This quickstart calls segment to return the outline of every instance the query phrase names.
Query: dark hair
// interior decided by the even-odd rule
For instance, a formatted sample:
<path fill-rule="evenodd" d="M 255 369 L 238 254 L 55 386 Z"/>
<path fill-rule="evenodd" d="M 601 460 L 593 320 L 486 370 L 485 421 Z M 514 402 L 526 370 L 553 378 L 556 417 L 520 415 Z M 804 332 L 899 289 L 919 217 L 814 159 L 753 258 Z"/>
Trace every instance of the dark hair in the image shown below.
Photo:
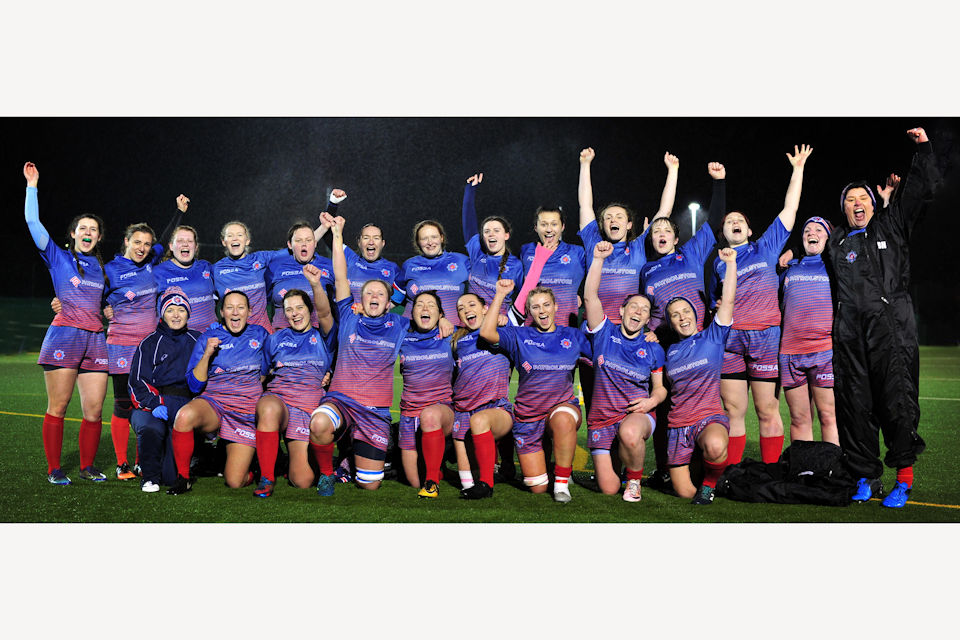
<path fill-rule="evenodd" d="M 443 226 L 439 221 L 430 219 L 418 222 L 413 229 L 413 245 L 418 254 L 422 256 L 423 253 L 419 245 L 418 238 L 420 230 L 426 226 L 433 226 L 437 228 L 441 236 L 441 250 L 445 252 L 446 242 L 446 235 Z"/>
<path fill-rule="evenodd" d="M 746 222 L 748 229 L 752 228 L 750 220 L 747 214 L 739 210 L 731 210 L 724 214 L 721 219 L 721 225 L 720 237 L 718 245 L 719 248 L 729 248 L 730 246 L 729 242 L 726 238 L 722 231 L 724 225 L 727 217 L 732 214 L 737 213 L 741 215 Z"/>
<path fill-rule="evenodd" d="M 357 239 L 358 243 L 362 238 L 363 233 L 365 229 L 372 227 L 377 228 L 381 233 L 381 240 L 383 239 L 382 237 L 383 231 L 381 226 L 375 223 L 369 222 L 361 227 L 358 233 Z"/>
<path fill-rule="evenodd" d="M 124 234 L 125 241 L 127 241 L 136 233 L 147 233 L 151 235 L 151 248 L 157 236 L 153 229 L 146 223 L 134 223 L 126 227 Z"/>
<path fill-rule="evenodd" d="M 312 314 L 314 310 L 314 306 L 312 301 L 307 293 L 300 289 L 295 288 L 287 291 L 282 298 L 282 303 L 285 302 L 288 298 L 297 296 L 301 297 L 308 310 L 308 312 Z M 285 305 L 281 304 L 281 308 Z"/>
<path fill-rule="evenodd" d="M 95 256 L 99 263 L 103 277 L 105 290 L 109 288 L 109 279 L 106 273 L 100 249 L 102 243 L 105 236 L 105 229 L 103 220 L 98 216 L 94 214 L 84 213 L 74 217 L 69 224 L 66 236 L 67 242 L 67 247 L 73 257 L 79 273 L 81 276 L 85 275 L 82 264 L 79 260 L 75 247 L 75 239 L 70 234 L 74 232 L 81 219 L 90 219 L 95 221 L 98 225 L 99 237 L 95 250 Z"/>
<path fill-rule="evenodd" d="M 241 290 L 235 289 L 225 293 L 219 302 L 219 309 L 221 313 L 227 297 L 231 295 L 239 295 L 243 296 L 247 303 L 248 308 L 250 308 L 250 303 L 249 298 L 245 292 Z"/>
<path fill-rule="evenodd" d="M 299 220 L 292 225 L 288 230 L 287 239 L 287 243 L 291 243 L 294 235 L 296 231 L 302 228 L 306 228 L 310 230 L 312 235 L 314 230 L 312 226 L 307 222 L 303 220 Z M 289 247 L 287 251 L 290 251 Z"/>
<path fill-rule="evenodd" d="M 413 320 L 412 315 L 412 310 L 415 305 L 418 298 L 424 296 L 428 296 L 434 299 L 437 305 L 439 312 L 441 318 L 445 317 L 441 299 L 434 290 L 424 290 L 415 295 L 411 302 L 411 321 L 410 325 L 411 329 L 417 330 L 419 328 Z"/>
<path fill-rule="evenodd" d="M 615 207 L 619 207 L 625 210 L 628 219 L 628 223 L 632 223 L 630 229 L 628 229 L 624 240 L 628 242 L 632 240 L 639 235 L 637 228 L 636 214 L 631 207 L 624 203 L 618 202 L 610 202 L 599 211 L 597 215 L 597 220 L 598 228 L 603 239 L 609 241 L 610 239 L 605 236 L 603 225 L 603 214 L 610 208 Z"/>
<path fill-rule="evenodd" d="M 455 357 L 456 357 L 457 341 L 473 331 L 464 325 L 455 330 L 451 337 L 451 348 Z M 460 298 L 467 296 L 474 296 L 482 305 L 486 306 L 488 304 L 479 295 L 473 292 L 467 292 L 458 297 L 458 303 Z"/>
<path fill-rule="evenodd" d="M 506 234 L 510 234 L 512 230 L 510 223 L 504 218 L 500 216 L 487 216 L 481 223 L 479 228 L 482 236 L 483 229 L 488 222 L 497 222 L 502 225 Z M 502 275 L 507 267 L 508 260 L 512 254 L 508 243 L 504 242 L 504 252 L 498 266 L 498 280 Z M 488 251 L 485 244 L 481 242 L 484 252 Z"/>
<path fill-rule="evenodd" d="M 620 308 L 624 308 L 633 297 L 641 297 L 647 300 L 650 305 L 652 310 L 654 306 L 653 300 L 646 293 L 640 292 L 635 292 L 627 295 L 620 304 Z"/>
<path fill-rule="evenodd" d="M 173 253 L 169 246 L 173 242 L 176 235 L 180 230 L 185 230 L 190 232 L 193 234 L 194 240 L 198 246 L 197 250 L 199 251 L 199 240 L 197 231 L 194 227 L 187 225 L 177 225 L 170 236 L 170 241 L 161 260 L 166 261 L 173 257 Z"/>
<path fill-rule="evenodd" d="M 670 217 L 659 217 L 650 222 L 649 228 L 651 232 L 646 235 L 645 245 L 646 255 L 654 255 L 655 253 L 652 234 L 652 228 L 654 224 L 664 222 L 668 223 L 674 233 L 676 238 L 679 239 L 680 232 L 679 227 L 675 221 Z"/>
<path fill-rule="evenodd" d="M 683 302 L 689 305 L 693 313 L 695 321 L 697 318 L 697 311 L 695 306 L 688 298 L 681 296 L 676 296 L 671 298 L 664 307 L 664 318 L 669 327 L 673 330 L 672 324 L 669 320 L 669 307 L 676 302 Z M 676 333 L 675 329 L 673 333 Z"/>

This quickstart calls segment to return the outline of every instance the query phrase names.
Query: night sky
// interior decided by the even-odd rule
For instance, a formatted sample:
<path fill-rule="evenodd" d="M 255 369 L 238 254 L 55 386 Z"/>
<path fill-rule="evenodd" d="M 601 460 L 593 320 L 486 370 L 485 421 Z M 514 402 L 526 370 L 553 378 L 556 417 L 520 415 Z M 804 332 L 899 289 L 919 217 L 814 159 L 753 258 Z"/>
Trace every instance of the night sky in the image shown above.
<path fill-rule="evenodd" d="M 686 205 L 694 200 L 706 208 L 711 194 L 706 162 L 718 160 L 727 167 L 727 206 L 749 214 L 756 239 L 780 210 L 791 169 L 784 154 L 804 142 L 815 147 L 807 166 L 796 232 L 805 218 L 818 214 L 839 222 L 839 194 L 845 184 L 861 177 L 877 185 L 891 170 L 905 177 L 914 146 L 904 133 L 910 126 L 925 126 L 946 178 L 941 193 L 913 234 L 913 289 L 922 343 L 957 344 L 956 317 L 960 316 L 960 271 L 952 249 L 960 230 L 953 204 L 957 201 L 958 119 L 922 117 L 828 118 L 598 118 L 2 118 L 2 192 L 14 227 L 0 296 L 52 296 L 52 286 L 23 221 L 23 163 L 29 159 L 40 168 L 40 218 L 55 239 L 61 240 L 71 217 L 81 212 L 94 212 L 106 220 L 105 260 L 120 248 L 124 226 L 144 221 L 160 232 L 175 209 L 174 199 L 181 191 L 192 199 L 185 222 L 199 229 L 202 257 L 213 262 L 223 256 L 218 240 L 222 224 L 236 218 L 250 225 L 256 250 L 282 247 L 290 224 L 301 218 L 314 222 L 332 187 L 342 187 L 349 195 L 341 207 L 351 239 L 365 221 L 382 225 L 387 243 L 384 254 L 398 263 L 412 254 L 411 228 L 419 219 L 434 218 L 445 224 L 449 249 L 463 251 L 459 208 L 466 176 L 484 171 L 477 203 L 479 216 L 500 214 L 513 221 L 512 251 L 535 239 L 532 216 L 538 205 L 562 205 L 566 218 L 565 240 L 576 242 L 579 149 L 590 145 L 598 152 L 592 170 L 596 210 L 612 200 L 626 202 L 642 217 L 656 212 L 665 175 L 662 155 L 667 150 L 681 158 L 675 213 L 684 241 L 691 235 Z"/>

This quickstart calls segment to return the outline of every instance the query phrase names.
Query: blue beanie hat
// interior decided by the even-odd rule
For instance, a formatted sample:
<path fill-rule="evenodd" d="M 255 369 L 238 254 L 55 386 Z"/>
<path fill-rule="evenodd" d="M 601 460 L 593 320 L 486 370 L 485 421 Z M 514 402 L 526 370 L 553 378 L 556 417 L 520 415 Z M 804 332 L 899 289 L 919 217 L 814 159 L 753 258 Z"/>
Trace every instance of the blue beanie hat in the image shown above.
<path fill-rule="evenodd" d="M 183 306 L 186 310 L 188 317 L 190 313 L 190 306 L 188 298 L 184 292 L 180 287 L 172 286 L 165 290 L 162 296 L 160 304 L 160 314 L 161 318 L 168 307 L 172 305 Z"/>

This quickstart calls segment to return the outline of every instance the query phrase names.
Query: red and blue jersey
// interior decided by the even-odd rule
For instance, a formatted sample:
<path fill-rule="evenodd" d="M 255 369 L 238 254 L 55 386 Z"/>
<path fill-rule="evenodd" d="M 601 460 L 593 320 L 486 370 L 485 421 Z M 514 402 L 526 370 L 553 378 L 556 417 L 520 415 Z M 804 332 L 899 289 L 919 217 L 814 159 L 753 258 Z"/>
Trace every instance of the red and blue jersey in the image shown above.
<path fill-rule="evenodd" d="M 668 415 L 668 427 L 673 428 L 690 426 L 710 416 L 723 412 L 720 394 L 721 372 L 726 341 L 731 328 L 714 322 L 705 329 L 670 346 L 666 353 L 665 377 L 670 387 L 670 409 Z"/>
<path fill-rule="evenodd" d="M 71 252 L 57 246 L 51 239 L 40 253 L 50 273 L 56 297 L 62 302 L 62 309 L 54 318 L 50 325 L 76 328 L 94 332 L 103 332 L 103 326 L 100 311 L 104 285 L 103 272 L 96 256 L 78 253 L 75 261 Z M 81 276 L 77 266 L 77 260 L 82 265 L 84 272 Z"/>
<path fill-rule="evenodd" d="M 404 318 L 410 318 L 413 298 L 420 292 L 431 290 L 435 291 L 441 299 L 445 316 L 457 326 L 460 322 L 456 309 L 457 300 L 465 291 L 469 275 L 469 259 L 463 254 L 452 252 L 444 252 L 433 258 L 418 255 L 404 261 L 396 278 L 394 286 L 396 290 L 403 294 L 407 300 L 403 315 Z"/>
<path fill-rule="evenodd" d="M 542 332 L 532 327 L 506 327 L 498 328 L 500 340 L 497 346 L 508 354 L 519 375 L 518 390 L 515 399 L 515 414 L 519 422 L 531 422 L 539 420 L 547 416 L 551 408 L 574 397 L 573 381 L 574 371 L 580 357 L 592 358 L 590 343 L 581 331 L 568 327 L 558 327 L 552 332 Z"/>
<path fill-rule="evenodd" d="M 640 292 L 640 272 L 646 261 L 644 246 L 647 230 L 630 242 L 624 241 L 613 244 L 613 252 L 604 261 L 598 293 L 605 314 L 610 321 L 616 324 L 620 322 L 619 309 L 627 296 Z M 592 257 L 596 244 L 603 240 L 595 219 L 577 233 L 583 241 L 585 256 Z"/>
<path fill-rule="evenodd" d="M 450 338 L 442 338 L 436 327 L 431 332 L 423 333 L 414 330 L 407 333 L 403 338 L 400 351 L 400 371 L 403 378 L 403 388 L 400 400 L 401 415 L 412 417 L 419 416 L 421 410 L 433 404 L 450 404 L 452 400 L 452 382 L 454 367 L 454 361 L 450 345 Z"/>
<path fill-rule="evenodd" d="M 456 344 L 456 375 L 453 386 L 454 409 L 459 412 L 468 412 L 490 402 L 508 398 L 511 369 L 510 359 L 503 354 L 486 347 L 477 330 L 460 337 Z"/>
<path fill-rule="evenodd" d="M 795 355 L 818 353 L 832 349 L 833 305 L 829 278 L 821 255 L 811 255 L 790 261 L 787 269 L 781 276 L 783 327 L 780 349 L 780 353 Z"/>
<path fill-rule="evenodd" d="M 779 256 L 790 234 L 778 217 L 771 224 L 758 241 L 736 247 L 737 286 L 732 329 L 757 330 L 780 325 L 781 319 L 778 295 L 779 281 L 776 271 Z M 712 305 L 719 301 L 726 264 L 718 257 L 714 262 L 711 296 Z"/>
<path fill-rule="evenodd" d="M 578 313 L 578 292 L 586 273 L 586 268 L 584 248 L 561 241 L 545 263 L 538 282 L 539 286 L 548 287 L 553 290 L 557 305 L 556 322 L 557 326 L 569 326 L 571 316 L 576 317 Z M 535 255 L 536 243 L 527 243 L 521 247 L 521 259 L 525 279 L 533 263 Z"/>
<path fill-rule="evenodd" d="M 208 338 L 215 337 L 220 340 L 219 348 L 210 360 L 208 368 L 208 377 L 202 394 L 212 397 L 229 410 L 247 414 L 255 413 L 256 404 L 262 393 L 261 377 L 267 374 L 269 367 L 264 348 L 268 333 L 263 327 L 249 323 L 240 334 L 235 336 L 220 325 L 205 331 L 197 340 L 188 363 L 187 372 L 192 372 L 204 353 Z"/>
<path fill-rule="evenodd" d="M 283 312 L 283 298 L 290 289 L 300 289 L 306 293 L 312 302 L 313 298 L 313 292 L 311 284 L 303 273 L 304 264 L 299 262 L 286 248 L 274 252 L 266 270 L 265 279 L 269 293 L 269 298 L 274 307 L 272 324 L 275 329 L 290 327 Z M 334 287 L 332 260 L 315 253 L 309 263 L 315 266 L 320 270 L 322 286 L 326 289 Z M 311 317 L 311 321 L 314 326 L 319 325 L 315 311 Z"/>
<path fill-rule="evenodd" d="M 325 338 L 320 331 L 312 327 L 303 332 L 298 332 L 288 327 L 279 330 L 266 338 L 265 349 L 265 358 L 270 363 L 272 376 L 268 381 L 266 390 L 278 396 L 288 405 L 309 413 L 318 407 L 325 393 L 322 384 L 323 378 L 332 365 L 335 336 L 333 331 Z"/>
<path fill-rule="evenodd" d="M 390 407 L 393 402 L 393 370 L 404 338 L 409 328 L 409 320 L 390 312 L 374 319 L 354 313 L 351 309 L 353 302 L 352 296 L 336 302 L 339 319 L 337 330 L 338 344 L 335 372 L 330 390 L 340 392 L 366 407 Z"/>
<path fill-rule="evenodd" d="M 347 273 L 354 302 L 361 302 L 361 290 L 366 281 L 379 279 L 384 281 L 392 288 L 400 269 L 396 263 L 381 257 L 374 261 L 369 261 L 364 258 L 348 247 L 344 245 L 344 252 L 347 264 Z"/>
<path fill-rule="evenodd" d="M 641 331 L 636 338 L 627 338 L 618 326 L 605 319 L 592 333 L 584 324 L 583 329 L 592 346 L 595 377 L 592 400 L 588 414 L 588 423 L 591 428 L 609 426 L 624 419 L 628 405 L 638 400 L 650 397 L 651 374 L 662 372 L 665 360 L 663 349 L 658 343 L 646 341 Z"/>
<path fill-rule="evenodd" d="M 158 287 L 158 304 L 163 293 L 168 287 L 175 286 L 180 287 L 186 295 L 190 303 L 190 314 L 188 320 L 188 328 L 203 331 L 211 324 L 217 321 L 216 312 L 217 297 L 213 277 L 213 267 L 207 260 L 196 260 L 186 268 L 179 267 L 173 260 L 166 260 L 153 268 L 153 275 Z"/>
<path fill-rule="evenodd" d="M 704 223 L 698 230 L 696 234 L 675 252 L 645 264 L 641 270 L 641 288 L 652 301 L 651 318 L 649 322 L 650 329 L 654 330 L 665 322 L 665 309 L 670 300 L 678 296 L 687 299 L 694 307 L 697 318 L 697 329 L 702 331 L 705 314 L 703 272 L 705 263 L 716 241 L 714 234 L 709 224 Z"/>
<path fill-rule="evenodd" d="M 163 250 L 162 244 L 153 246 L 153 252 L 141 265 L 119 254 L 104 267 L 109 284 L 106 294 L 106 300 L 113 310 L 113 317 L 109 322 L 107 334 L 107 344 L 126 346 L 137 346 L 148 335 L 153 332 L 157 324 L 157 283 L 152 272 Z"/>
<path fill-rule="evenodd" d="M 272 333 L 273 329 L 267 314 L 267 303 L 265 273 L 274 252 L 268 251 L 256 251 L 234 259 L 228 256 L 214 263 L 214 283 L 220 300 L 230 291 L 243 291 L 250 301 L 250 311 L 249 322 L 260 326 Z"/>
<path fill-rule="evenodd" d="M 512 255 L 508 255 L 506 267 L 502 275 L 499 274 L 499 267 L 503 256 L 490 255 L 483 250 L 479 235 L 473 235 L 466 243 L 469 259 L 469 291 L 478 295 L 488 306 L 492 301 L 496 292 L 496 281 L 501 278 L 515 282 L 515 289 L 507 297 L 501 307 L 499 314 L 507 314 L 515 292 L 519 290 L 522 284 L 523 276 L 523 270 L 520 260 Z"/>

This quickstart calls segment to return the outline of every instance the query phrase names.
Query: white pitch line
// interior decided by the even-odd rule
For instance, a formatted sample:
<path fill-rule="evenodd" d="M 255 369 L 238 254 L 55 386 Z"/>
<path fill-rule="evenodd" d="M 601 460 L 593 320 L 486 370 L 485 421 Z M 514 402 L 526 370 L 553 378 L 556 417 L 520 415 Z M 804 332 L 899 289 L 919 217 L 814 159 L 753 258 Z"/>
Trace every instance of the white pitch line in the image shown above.
<path fill-rule="evenodd" d="M 918 398 L 921 400 L 929 400 L 952 401 L 960 401 L 960 398 L 955 398 L 933 397 L 926 397 L 922 396 Z"/>

